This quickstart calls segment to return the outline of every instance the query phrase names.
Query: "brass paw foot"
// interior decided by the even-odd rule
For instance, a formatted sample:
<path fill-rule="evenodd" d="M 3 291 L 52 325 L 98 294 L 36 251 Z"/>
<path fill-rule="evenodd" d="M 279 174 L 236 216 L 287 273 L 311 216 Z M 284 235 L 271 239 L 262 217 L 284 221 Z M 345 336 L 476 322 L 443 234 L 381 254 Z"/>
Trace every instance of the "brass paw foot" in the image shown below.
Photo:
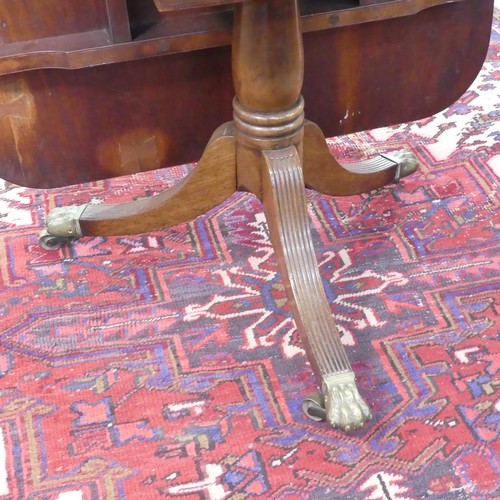
<path fill-rule="evenodd" d="M 359 393 L 355 381 L 354 373 L 349 373 L 332 375 L 323 379 L 322 389 L 324 397 L 327 422 L 334 427 L 338 427 L 347 432 L 354 430 L 363 426 L 366 422 L 372 418 L 371 413 L 368 406 Z"/>
<path fill-rule="evenodd" d="M 411 174 L 417 170 L 419 164 L 415 155 L 409 151 L 405 150 L 399 150 L 385 154 L 380 154 L 376 157 L 358 162 L 346 163 L 338 161 L 339 165 L 346 170 L 353 173 L 363 175 L 374 174 L 391 168 L 395 168 L 395 170 L 393 182 L 397 182 L 402 178 Z"/>
<path fill-rule="evenodd" d="M 57 207 L 51 210 L 47 218 L 46 225 L 46 230 L 42 232 L 39 238 L 39 243 L 41 247 L 47 250 L 56 249 L 69 242 L 83 236 L 79 220 L 87 206 L 87 204 L 83 205 L 78 205 L 62 207 Z"/>
<path fill-rule="evenodd" d="M 388 153 L 380 154 L 381 157 L 391 162 L 396 165 L 396 172 L 394 180 L 397 183 L 400 179 L 410 175 L 416 171 L 419 167 L 419 163 L 416 156 L 411 152 L 407 150 L 400 150 Z"/>
<path fill-rule="evenodd" d="M 337 427 L 347 432 L 357 429 L 363 426 L 366 422 L 372 418 L 369 408 L 359 393 L 355 383 L 354 373 L 348 373 L 329 376 L 323 382 L 323 393 L 314 393 L 310 395 L 303 401 L 302 408 L 305 414 L 314 421 L 327 421 L 333 427 Z"/>

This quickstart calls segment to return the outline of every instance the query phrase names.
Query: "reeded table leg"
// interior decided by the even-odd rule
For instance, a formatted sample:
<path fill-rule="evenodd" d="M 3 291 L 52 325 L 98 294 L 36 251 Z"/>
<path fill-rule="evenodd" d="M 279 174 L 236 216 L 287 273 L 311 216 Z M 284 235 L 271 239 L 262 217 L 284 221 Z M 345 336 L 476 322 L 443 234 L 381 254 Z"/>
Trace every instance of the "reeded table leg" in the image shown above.
<path fill-rule="evenodd" d="M 342 163 L 336 160 L 329 151 L 325 138 L 320 128 L 312 122 L 307 121 L 304 126 L 304 163 L 303 167 L 306 186 L 319 192 L 334 196 L 341 196 L 357 194 L 371 191 L 397 181 L 415 172 L 418 167 L 418 161 L 413 153 L 406 151 L 398 151 L 387 154 L 382 154 L 370 159 L 354 163 Z"/>
<path fill-rule="evenodd" d="M 310 232 L 301 162 L 294 146 L 279 150 L 263 151 L 266 167 L 263 173 L 263 201 L 272 241 L 294 312 L 295 319 L 310 361 L 319 380 L 324 399 L 327 421 L 333 426 L 348 431 L 362 426 L 371 416 L 369 408 L 360 395 L 355 383 L 355 377 L 335 326 L 319 273 Z"/>

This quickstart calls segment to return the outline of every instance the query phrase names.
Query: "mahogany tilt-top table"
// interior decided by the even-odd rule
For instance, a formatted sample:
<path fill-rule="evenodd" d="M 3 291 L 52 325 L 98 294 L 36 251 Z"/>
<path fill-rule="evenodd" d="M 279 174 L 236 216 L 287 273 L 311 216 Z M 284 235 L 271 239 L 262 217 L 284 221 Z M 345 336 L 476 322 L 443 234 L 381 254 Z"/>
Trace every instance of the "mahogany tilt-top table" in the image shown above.
<path fill-rule="evenodd" d="M 82 68 L 158 55 L 177 46 L 177 52 L 225 45 L 232 36 L 232 77 L 235 93 L 232 106 L 233 118 L 215 130 L 197 165 L 181 183 L 157 195 L 124 204 L 106 205 L 85 205 L 54 208 L 47 217 L 47 227 L 39 241 L 48 250 L 82 236 L 128 234 L 145 232 L 189 221 L 216 206 L 238 190 L 251 192 L 262 201 L 273 245 L 300 335 L 322 391 L 303 402 L 304 411 L 313 419 L 321 420 L 347 431 L 361 427 L 371 416 L 369 406 L 358 390 L 354 374 L 336 328 L 320 278 L 309 227 L 305 191 L 306 186 L 330 195 L 347 195 L 371 191 L 413 173 L 418 163 L 411 152 L 390 152 L 357 163 L 341 164 L 330 155 L 321 127 L 305 119 L 304 109 L 326 109 L 325 113 L 347 112 L 333 124 L 326 119 L 326 132 L 347 132 L 417 118 L 446 107 L 466 89 L 481 65 L 489 39 L 484 30 L 491 18 L 493 0 L 411 0 L 310 1 L 309 14 L 301 16 L 297 0 L 159 0 L 141 1 L 103 0 L 106 7 L 109 39 L 107 47 L 94 41 L 94 46 L 58 51 L 49 48 L 58 41 L 47 41 L 45 50 L 32 50 L 14 45 L 0 56 L 0 72 L 16 74 L 26 70 L 48 71 L 47 68 Z M 326 91 L 301 94 L 304 81 L 303 31 L 345 30 L 327 47 L 334 74 L 324 65 L 330 83 L 339 84 L 338 102 L 321 101 L 326 94 L 336 94 L 335 85 Z M 392 27 L 403 18 L 403 35 L 411 43 L 427 29 L 431 38 L 407 49 L 410 62 L 422 59 L 420 50 L 428 50 L 443 33 L 442 47 L 429 56 L 427 74 L 396 60 L 400 51 Z M 391 91 L 372 78 L 386 70 L 374 67 L 370 57 L 377 58 L 377 41 L 390 40 L 386 52 L 387 72 L 404 102 L 391 104 Z M 161 20 L 148 40 L 137 34 L 135 42 L 124 26 L 127 16 L 140 15 Z M 181 40 L 181 34 L 162 35 L 161 24 L 189 19 L 204 25 Z M 369 118 L 360 117 L 365 111 L 362 91 L 371 92 Z M 28 179 L 36 169 L 24 164 L 24 174 Z M 405 85 L 417 86 L 423 78 L 421 91 L 407 90 Z M 372 102 L 377 91 L 387 101 Z M 66 78 L 55 73 L 44 73 L 46 78 Z M 456 57 L 452 65 L 438 65 L 452 57 Z M 6 171 L 7 177 L 16 178 L 13 169 Z M 309 48 L 305 56 L 317 57 Z M 408 28 L 420 26 L 414 34 Z M 228 12 L 233 21 L 227 24 Z"/>

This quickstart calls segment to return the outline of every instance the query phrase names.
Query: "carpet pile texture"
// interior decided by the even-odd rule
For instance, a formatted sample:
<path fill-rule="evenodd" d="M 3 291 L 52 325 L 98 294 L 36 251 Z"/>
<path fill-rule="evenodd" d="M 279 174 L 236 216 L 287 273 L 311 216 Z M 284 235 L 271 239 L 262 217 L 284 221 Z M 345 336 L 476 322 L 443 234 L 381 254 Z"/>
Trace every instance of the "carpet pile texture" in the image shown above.
<path fill-rule="evenodd" d="M 44 191 L 0 183 L 0 499 L 72 500 L 182 498 L 368 499 L 373 500 L 498 498 L 500 473 L 499 320 L 498 315 L 500 247 L 499 243 L 498 176 L 500 169 L 500 30 L 497 10 L 488 58 L 475 83 L 458 102 L 440 114 L 421 121 L 328 140 L 333 153 L 344 159 L 401 148 L 411 149 L 422 163 L 420 170 L 397 185 L 359 196 L 332 198 L 308 191 L 309 208 L 320 270 L 332 312 L 374 419 L 364 428 L 347 435 L 304 417 L 300 401 L 317 387 L 286 301 L 260 203 L 251 195 L 239 193 L 196 221 L 146 235 L 86 238 L 55 252 L 38 247 L 38 236 L 50 207 L 70 204 L 128 201 L 172 186 L 193 167 L 189 165 L 78 186 Z"/>

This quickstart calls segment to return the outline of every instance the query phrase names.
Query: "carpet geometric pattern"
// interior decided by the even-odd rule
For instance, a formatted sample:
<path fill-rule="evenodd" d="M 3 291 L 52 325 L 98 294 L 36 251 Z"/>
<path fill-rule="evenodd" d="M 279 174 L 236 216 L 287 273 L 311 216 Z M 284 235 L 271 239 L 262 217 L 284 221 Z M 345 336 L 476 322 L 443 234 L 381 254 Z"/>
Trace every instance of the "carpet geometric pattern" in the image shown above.
<path fill-rule="evenodd" d="M 59 500 L 184 498 L 189 499 L 262 498 L 289 499 L 479 499 L 500 497 L 500 432 L 499 247 L 498 174 L 500 170 L 500 30 L 497 10 L 488 58 L 475 83 L 456 104 L 438 115 L 416 122 L 328 140 L 333 153 L 344 159 L 406 147 L 415 153 L 421 162 L 420 170 L 399 184 L 358 196 L 333 198 L 308 191 L 309 210 L 322 279 L 334 317 L 374 419 L 362 429 L 347 435 L 307 419 L 300 410 L 301 400 L 316 389 L 316 381 L 307 362 L 285 296 L 260 203 L 249 194 L 238 193 L 211 212 L 191 222 L 145 235 L 86 238 L 56 252 L 40 249 L 37 238 L 50 208 L 58 205 L 125 201 L 157 192 L 175 183 L 193 167 L 189 165 L 49 191 L 23 188 L 2 182 L 0 188 L 0 498 Z"/>

